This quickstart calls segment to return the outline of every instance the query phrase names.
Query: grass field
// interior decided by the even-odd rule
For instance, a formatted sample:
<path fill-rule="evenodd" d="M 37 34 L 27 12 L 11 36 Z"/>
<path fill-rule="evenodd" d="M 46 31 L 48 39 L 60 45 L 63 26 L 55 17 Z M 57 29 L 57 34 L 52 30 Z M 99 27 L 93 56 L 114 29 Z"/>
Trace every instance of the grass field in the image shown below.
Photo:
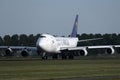
<path fill-rule="evenodd" d="M 45 60 L 47 61 L 41 60 L 19 61 L 0 61 L 0 80 L 44 80 L 42 79 L 49 80 L 55 80 L 68 78 L 72 78 L 74 80 L 75 80 L 74 78 L 83 78 L 80 80 L 84 80 L 82 79 L 87 78 L 93 80 L 120 80 L 120 59 L 98 59 L 86 60 L 82 59 L 84 60 Z"/>

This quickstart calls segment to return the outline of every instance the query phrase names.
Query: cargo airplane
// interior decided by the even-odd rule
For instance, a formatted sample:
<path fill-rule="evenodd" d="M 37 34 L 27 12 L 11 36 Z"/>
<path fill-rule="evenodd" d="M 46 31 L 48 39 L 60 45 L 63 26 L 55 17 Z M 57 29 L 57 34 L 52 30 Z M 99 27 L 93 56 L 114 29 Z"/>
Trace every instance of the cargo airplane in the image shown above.
<path fill-rule="evenodd" d="M 90 39 L 82 40 L 78 40 L 77 36 L 78 20 L 78 15 L 76 15 L 75 21 L 73 27 L 72 32 L 69 37 L 56 37 L 49 34 L 41 34 L 36 43 L 36 47 L 22 46 L 0 46 L 0 49 L 5 49 L 6 56 L 7 55 L 13 55 L 15 54 L 14 50 L 17 51 L 15 50 L 19 50 L 21 51 L 21 55 L 23 56 L 27 56 L 30 55 L 29 51 L 32 50 L 37 51 L 38 54 L 42 54 L 42 59 L 47 59 L 49 54 L 50 55 L 51 55 L 53 59 L 58 59 L 58 55 L 60 55 L 62 59 L 74 59 L 74 56 L 76 53 L 81 55 L 82 56 L 86 56 L 88 54 L 88 50 L 91 49 L 105 49 L 108 54 L 113 54 L 115 53 L 115 49 L 113 48 L 118 47 L 120 47 L 120 45 L 108 45 L 92 46 L 77 46 L 77 43 L 80 42 L 89 41 L 102 39 L 100 38 Z"/>

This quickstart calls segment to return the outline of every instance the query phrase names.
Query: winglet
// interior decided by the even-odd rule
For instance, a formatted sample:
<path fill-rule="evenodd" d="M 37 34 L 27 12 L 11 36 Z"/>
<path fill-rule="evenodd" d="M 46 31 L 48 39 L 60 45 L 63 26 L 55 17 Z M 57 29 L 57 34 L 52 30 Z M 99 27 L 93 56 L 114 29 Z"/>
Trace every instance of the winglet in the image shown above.
<path fill-rule="evenodd" d="M 71 35 L 69 36 L 72 37 L 76 37 L 77 36 L 77 32 L 78 22 L 78 16 L 77 14 L 75 20 L 74 24 Z"/>

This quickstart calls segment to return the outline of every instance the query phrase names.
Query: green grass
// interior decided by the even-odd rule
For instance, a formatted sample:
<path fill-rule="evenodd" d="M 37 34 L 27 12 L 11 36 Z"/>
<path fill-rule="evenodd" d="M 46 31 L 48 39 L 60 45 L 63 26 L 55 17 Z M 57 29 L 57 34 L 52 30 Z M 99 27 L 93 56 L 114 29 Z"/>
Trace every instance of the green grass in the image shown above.
<path fill-rule="evenodd" d="M 87 78 L 85 77 L 91 78 L 98 77 L 102 77 L 104 78 L 99 78 L 94 80 L 120 80 L 120 78 L 117 77 L 120 76 L 120 59 L 103 59 L 105 60 L 99 59 L 95 59 L 97 60 L 48 60 L 44 61 L 40 60 L 28 61 L 0 61 L 0 80 L 38 80 L 42 79 L 53 80 L 53 79 L 55 80 L 63 78 Z M 113 77 L 114 79 L 110 78 Z"/>

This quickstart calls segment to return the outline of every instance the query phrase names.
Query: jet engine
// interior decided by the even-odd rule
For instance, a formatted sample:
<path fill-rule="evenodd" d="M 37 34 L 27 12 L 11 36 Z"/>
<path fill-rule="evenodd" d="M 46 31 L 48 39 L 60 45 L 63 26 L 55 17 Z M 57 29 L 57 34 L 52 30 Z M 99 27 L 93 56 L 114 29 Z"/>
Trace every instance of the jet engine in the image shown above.
<path fill-rule="evenodd" d="M 79 52 L 80 55 L 83 56 L 87 56 L 88 52 L 86 49 L 81 49 Z"/>
<path fill-rule="evenodd" d="M 5 51 L 6 56 L 12 56 L 13 54 L 13 50 L 11 48 L 7 48 Z"/>
<path fill-rule="evenodd" d="M 114 54 L 115 52 L 114 48 L 112 47 L 108 48 L 106 50 L 107 55 L 108 54 Z"/>
<path fill-rule="evenodd" d="M 21 55 L 24 57 L 28 57 L 30 55 L 27 49 L 23 49 L 21 52 Z"/>

